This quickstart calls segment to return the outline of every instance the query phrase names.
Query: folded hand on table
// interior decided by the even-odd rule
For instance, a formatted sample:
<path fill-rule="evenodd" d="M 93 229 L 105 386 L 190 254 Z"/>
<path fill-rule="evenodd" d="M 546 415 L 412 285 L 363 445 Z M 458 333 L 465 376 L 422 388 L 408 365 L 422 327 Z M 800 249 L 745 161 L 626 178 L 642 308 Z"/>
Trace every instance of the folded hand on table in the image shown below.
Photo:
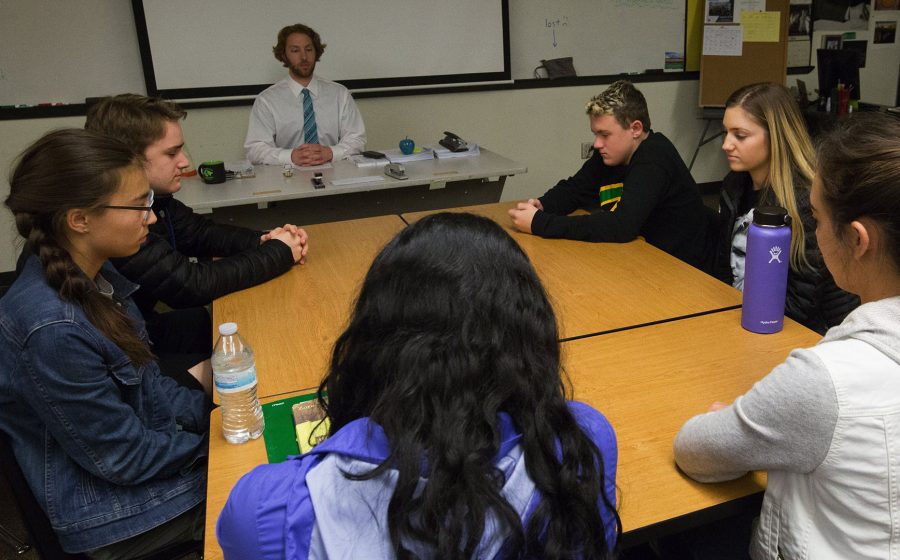
<path fill-rule="evenodd" d="M 540 209 L 540 201 L 531 198 L 528 202 L 519 202 L 515 208 L 509 210 L 508 213 L 512 219 L 515 228 L 525 233 L 532 233 L 531 228 L 531 223 L 536 212 Z"/>
<path fill-rule="evenodd" d="M 323 146 L 319 144 L 304 144 L 294 149 L 291 153 L 291 159 L 294 164 L 300 166 L 310 166 L 321 165 L 330 162 L 334 156 L 331 148 L 327 146 Z"/>
<path fill-rule="evenodd" d="M 309 247 L 309 240 L 307 232 L 301 228 L 291 224 L 285 224 L 284 226 L 275 228 L 263 234 L 260 239 L 262 243 L 275 239 L 282 241 L 291 249 L 293 258 L 295 263 L 303 264 Z"/>

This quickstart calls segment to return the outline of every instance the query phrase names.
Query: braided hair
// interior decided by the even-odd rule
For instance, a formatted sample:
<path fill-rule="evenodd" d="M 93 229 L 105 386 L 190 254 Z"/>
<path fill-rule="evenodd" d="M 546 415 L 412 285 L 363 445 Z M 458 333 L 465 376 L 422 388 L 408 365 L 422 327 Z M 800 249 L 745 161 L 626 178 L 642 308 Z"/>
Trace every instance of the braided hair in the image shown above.
<path fill-rule="evenodd" d="M 114 301 L 100 293 L 96 285 L 77 265 L 67 249 L 66 215 L 69 210 L 77 208 L 93 209 L 102 205 L 115 193 L 125 171 L 142 165 L 142 157 L 118 141 L 94 132 L 77 129 L 63 129 L 46 134 L 21 153 L 10 175 L 10 194 L 4 202 L 13 214 L 18 232 L 26 241 L 26 247 L 41 260 L 48 284 L 57 291 L 60 297 L 81 307 L 89 321 L 123 350 L 135 364 L 151 362 L 153 356 L 147 345 L 140 337 L 133 321 Z"/>

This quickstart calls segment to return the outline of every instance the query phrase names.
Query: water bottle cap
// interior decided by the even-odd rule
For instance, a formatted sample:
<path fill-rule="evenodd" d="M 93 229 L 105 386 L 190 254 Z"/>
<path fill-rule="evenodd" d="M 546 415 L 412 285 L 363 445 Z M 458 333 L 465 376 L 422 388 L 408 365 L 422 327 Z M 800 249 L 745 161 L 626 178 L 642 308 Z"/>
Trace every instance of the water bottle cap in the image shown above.
<path fill-rule="evenodd" d="M 218 328 L 219 334 L 223 336 L 227 336 L 232 335 L 236 333 L 238 329 L 237 323 L 233 322 L 221 323 Z"/>
<path fill-rule="evenodd" d="M 753 220 L 754 224 L 762 226 L 778 226 L 789 225 L 791 220 L 785 208 L 778 206 L 762 206 L 754 209 Z"/>

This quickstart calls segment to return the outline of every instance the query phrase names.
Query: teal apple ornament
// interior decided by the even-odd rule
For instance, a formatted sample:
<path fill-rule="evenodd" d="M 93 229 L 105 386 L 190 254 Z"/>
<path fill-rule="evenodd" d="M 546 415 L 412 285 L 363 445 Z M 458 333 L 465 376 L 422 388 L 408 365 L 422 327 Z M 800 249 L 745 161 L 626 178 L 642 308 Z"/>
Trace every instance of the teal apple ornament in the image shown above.
<path fill-rule="evenodd" d="M 415 142 L 407 137 L 399 142 L 399 148 L 403 154 L 408 155 L 412 154 L 415 148 Z"/>

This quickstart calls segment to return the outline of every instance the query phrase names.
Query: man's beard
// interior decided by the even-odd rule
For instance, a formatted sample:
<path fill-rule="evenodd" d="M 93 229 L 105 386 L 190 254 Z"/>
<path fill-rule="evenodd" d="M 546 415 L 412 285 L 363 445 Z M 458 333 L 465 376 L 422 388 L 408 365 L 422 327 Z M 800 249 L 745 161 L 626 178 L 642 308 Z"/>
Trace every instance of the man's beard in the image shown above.
<path fill-rule="evenodd" d="M 317 64 L 313 63 L 309 65 L 307 70 L 303 69 L 300 64 L 291 67 L 290 71 L 293 76 L 303 79 L 310 78 L 313 74 L 316 65 Z"/>

